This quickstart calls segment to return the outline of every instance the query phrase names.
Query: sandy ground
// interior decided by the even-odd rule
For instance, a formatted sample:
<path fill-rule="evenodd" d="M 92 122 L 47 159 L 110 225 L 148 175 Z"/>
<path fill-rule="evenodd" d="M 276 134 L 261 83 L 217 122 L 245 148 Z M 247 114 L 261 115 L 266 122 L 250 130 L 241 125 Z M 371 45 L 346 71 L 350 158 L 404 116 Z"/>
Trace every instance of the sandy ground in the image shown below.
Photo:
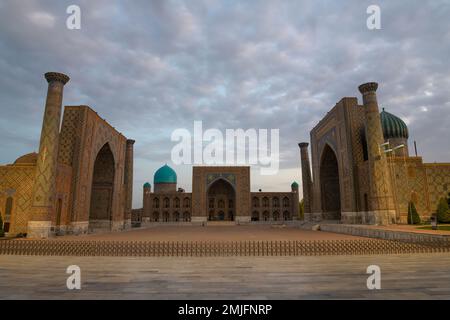
<path fill-rule="evenodd" d="M 81 236 L 70 236 L 58 237 L 59 240 L 106 240 L 129 241 L 233 241 L 252 240 L 256 241 L 269 240 L 332 240 L 355 239 L 362 239 L 354 236 L 326 232 L 305 230 L 291 227 L 269 226 L 211 226 L 207 227 L 195 226 L 161 226 L 142 229 L 136 229 L 120 232 L 87 235 Z"/>

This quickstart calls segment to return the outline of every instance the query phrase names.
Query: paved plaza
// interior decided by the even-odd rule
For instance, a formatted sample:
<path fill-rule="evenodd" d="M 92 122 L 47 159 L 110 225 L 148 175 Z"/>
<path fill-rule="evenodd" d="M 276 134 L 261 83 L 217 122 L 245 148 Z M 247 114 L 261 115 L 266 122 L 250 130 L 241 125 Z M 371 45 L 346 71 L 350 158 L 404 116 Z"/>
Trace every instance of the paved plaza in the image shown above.
<path fill-rule="evenodd" d="M 254 299 L 450 299 L 450 253 L 420 254 L 300 256 L 276 256 L 254 257 L 237 256 L 219 257 L 103 257 L 0 255 L 0 299 L 210 299 L 231 300 Z M 58 240 L 103 241 L 209 241 L 252 241 L 353 240 L 357 242 L 364 238 L 329 232 L 306 230 L 294 227 L 264 225 L 254 226 L 169 226 L 165 225 L 143 229 L 78 236 L 57 237 Z M 82 290 L 69 291 L 66 286 L 66 268 L 75 264 L 81 268 Z M 381 290 L 368 290 L 366 283 L 369 276 L 366 272 L 368 265 L 378 265 L 381 269 Z"/>
<path fill-rule="evenodd" d="M 139 241 L 250 241 L 279 240 L 277 241 L 300 240 L 338 240 L 361 239 L 360 237 L 335 233 L 308 230 L 280 225 L 230 226 L 210 226 L 206 227 L 198 226 L 178 226 L 162 225 L 155 227 L 136 229 L 120 232 L 114 232 L 99 234 L 93 234 L 81 236 L 66 236 L 56 238 L 63 240 L 94 240 Z"/>
<path fill-rule="evenodd" d="M 450 254 L 416 254 L 412 255 L 292 257 L 275 257 L 177 258 L 76 257 L 56 257 L 0 256 L 0 299 L 231 299 L 414 299 L 450 299 Z M 69 291 L 66 287 L 66 268 L 70 265 L 77 265 L 81 268 L 82 278 L 82 287 L 80 291 Z M 367 279 L 366 268 L 374 264 L 381 267 L 381 290 L 368 290 L 366 284 Z"/>

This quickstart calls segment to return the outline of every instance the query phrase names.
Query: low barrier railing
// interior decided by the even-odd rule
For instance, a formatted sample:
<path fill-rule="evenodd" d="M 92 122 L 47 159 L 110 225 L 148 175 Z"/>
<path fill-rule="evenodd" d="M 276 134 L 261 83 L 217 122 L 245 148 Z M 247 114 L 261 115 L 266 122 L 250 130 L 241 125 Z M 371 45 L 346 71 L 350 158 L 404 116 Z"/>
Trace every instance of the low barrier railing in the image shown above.
<path fill-rule="evenodd" d="M 387 254 L 418 253 L 450 252 L 450 243 L 438 241 L 427 241 L 420 243 L 370 239 L 359 239 L 355 240 L 328 240 L 306 241 L 199 241 L 96 241 L 76 240 L 72 241 L 60 240 L 13 240 L 0 242 L 0 254 L 5 255 L 65 256 L 118 256 L 141 257 L 205 257 L 228 256 L 309 256 L 332 255 L 364 255 Z"/>

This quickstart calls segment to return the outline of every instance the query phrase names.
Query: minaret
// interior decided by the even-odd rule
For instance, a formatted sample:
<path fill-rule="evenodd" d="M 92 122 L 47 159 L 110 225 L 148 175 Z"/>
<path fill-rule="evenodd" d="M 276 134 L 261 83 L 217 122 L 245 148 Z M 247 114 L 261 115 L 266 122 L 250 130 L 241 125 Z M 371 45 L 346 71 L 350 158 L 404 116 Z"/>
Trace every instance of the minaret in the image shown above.
<path fill-rule="evenodd" d="M 291 209 L 293 220 L 298 220 L 299 218 L 299 201 L 300 203 L 299 196 L 299 187 L 298 183 L 294 181 L 291 185 L 291 191 L 293 194 L 293 200 L 291 205 Z"/>
<path fill-rule="evenodd" d="M 126 229 L 131 227 L 131 216 L 132 206 L 133 184 L 133 172 L 134 150 L 134 145 L 135 141 L 130 139 L 126 141 L 125 165 L 125 176 L 124 174 L 125 182 L 126 202 L 125 209 L 124 226 Z"/>
<path fill-rule="evenodd" d="M 57 162 L 59 142 L 59 135 L 64 85 L 70 80 L 68 76 L 60 73 L 49 72 L 44 75 L 48 83 L 48 90 L 41 134 L 39 152 L 37 160 L 32 202 L 32 218 L 28 225 L 27 236 L 31 238 L 46 238 L 50 236 L 50 232 L 52 221 L 54 214 L 56 177 L 57 173 Z"/>
<path fill-rule="evenodd" d="M 370 192 L 369 195 L 369 221 L 364 222 L 374 224 L 384 224 L 395 223 L 395 208 L 392 194 L 392 190 L 389 170 L 386 155 L 383 151 L 382 145 L 384 141 L 376 92 L 378 84 L 374 82 L 359 85 L 359 90 L 363 96 L 363 103 L 365 111 L 365 125 L 368 154 Z"/>
<path fill-rule="evenodd" d="M 151 218 L 151 186 L 148 182 L 144 184 L 143 189 L 143 208 L 142 219 L 142 223 L 150 222 Z"/>
<path fill-rule="evenodd" d="M 306 142 L 302 142 L 304 143 L 299 143 L 301 158 L 302 176 L 303 192 L 304 206 L 304 210 L 305 214 L 312 214 L 312 184 L 310 164 L 309 158 L 308 149 L 309 144 Z"/>

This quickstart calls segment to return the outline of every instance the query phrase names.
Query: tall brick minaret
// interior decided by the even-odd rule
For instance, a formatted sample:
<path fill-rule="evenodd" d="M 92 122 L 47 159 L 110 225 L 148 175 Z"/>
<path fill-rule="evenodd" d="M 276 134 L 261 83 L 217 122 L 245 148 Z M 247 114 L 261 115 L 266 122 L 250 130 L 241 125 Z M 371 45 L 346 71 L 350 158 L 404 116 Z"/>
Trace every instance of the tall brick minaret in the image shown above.
<path fill-rule="evenodd" d="M 133 173 L 134 151 L 134 147 L 135 141 L 130 139 L 126 142 L 125 165 L 125 179 L 126 201 L 125 214 L 124 221 L 125 219 L 124 226 L 126 228 L 131 228 L 131 217 L 132 205 L 133 183 Z"/>
<path fill-rule="evenodd" d="M 370 193 L 368 196 L 369 204 L 369 221 L 365 223 L 376 224 L 384 224 L 395 223 L 395 208 L 389 170 L 386 155 L 381 146 L 384 142 L 383 134 L 381 125 L 379 108 L 378 106 L 376 92 L 378 84 L 374 82 L 359 85 L 359 90 L 363 96 L 363 103 L 365 111 L 365 125 L 368 153 Z"/>
<path fill-rule="evenodd" d="M 299 186 L 296 181 L 291 184 L 291 191 L 293 194 L 291 209 L 293 220 L 295 220 L 299 219 L 299 201 L 300 203 L 299 196 Z"/>
<path fill-rule="evenodd" d="M 302 142 L 304 143 L 299 143 L 301 159 L 302 176 L 303 192 L 304 205 L 305 221 L 309 217 L 312 212 L 312 184 L 310 164 L 309 158 L 308 149 L 309 144 L 306 142 Z"/>
<path fill-rule="evenodd" d="M 63 95 L 63 90 L 66 83 L 70 80 L 68 76 L 60 73 L 50 72 L 45 74 L 45 78 L 48 83 L 48 89 L 44 115 L 40 141 L 39 152 L 37 160 L 32 202 L 32 218 L 28 224 L 27 236 L 31 238 L 44 238 L 49 237 L 54 214 L 55 196 L 55 190 L 57 170 L 57 162 L 59 142 L 59 135 Z"/>

